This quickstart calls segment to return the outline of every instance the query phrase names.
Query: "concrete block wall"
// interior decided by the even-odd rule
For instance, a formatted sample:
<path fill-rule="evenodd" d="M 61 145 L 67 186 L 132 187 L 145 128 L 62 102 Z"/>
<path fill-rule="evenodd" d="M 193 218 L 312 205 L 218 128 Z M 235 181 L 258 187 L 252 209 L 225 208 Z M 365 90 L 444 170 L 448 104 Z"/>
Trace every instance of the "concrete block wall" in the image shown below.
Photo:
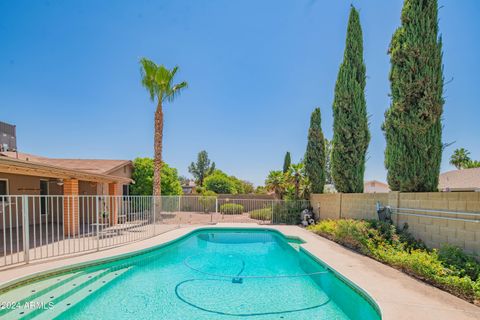
<path fill-rule="evenodd" d="M 384 204 L 388 201 L 388 193 L 369 193 L 365 194 L 342 194 L 341 215 L 342 218 L 363 219 L 377 219 L 376 206 L 377 201 Z"/>
<path fill-rule="evenodd" d="M 409 227 L 409 231 L 416 237 L 421 239 L 430 247 L 437 248 L 446 243 L 454 245 L 462 248 L 469 253 L 480 255 L 480 222 L 468 222 L 434 218 L 397 215 L 396 220 L 397 225 L 402 226 L 407 223 Z M 434 193 L 399 193 L 399 203 L 400 208 L 411 208 L 437 210 L 455 212 L 480 213 L 480 192 L 436 192 Z M 461 218 L 466 219 L 480 220 L 480 217 L 474 217 L 466 215 L 447 214 L 432 212 L 417 212 L 424 215 Z"/>
<path fill-rule="evenodd" d="M 343 194 L 339 193 L 333 193 L 329 194 L 312 194 L 310 198 L 311 205 L 317 219 L 339 219 L 341 212 L 341 198 Z"/>
<path fill-rule="evenodd" d="M 455 212 L 480 213 L 480 192 L 443 192 L 421 193 L 407 193 L 391 192 L 389 193 L 359 194 L 313 194 L 310 200 L 317 217 L 321 219 L 338 219 L 342 218 L 365 219 L 377 219 L 375 207 L 376 202 L 396 208 L 407 208 L 437 210 Z M 402 215 L 394 215 L 394 223 L 402 228 L 407 222 L 409 231 L 417 238 L 425 242 L 429 247 L 438 248 L 446 243 L 458 246 L 470 253 L 480 255 L 480 222 L 468 222 L 434 218 L 433 217 L 450 217 L 479 220 L 479 217 L 431 212 L 416 212 L 406 211 L 404 212 L 431 216 L 433 218 Z"/>
<path fill-rule="evenodd" d="M 341 218 L 364 219 L 376 219 L 377 216 L 375 208 L 377 201 L 383 204 L 387 204 L 389 195 L 388 193 L 368 193 L 350 194 L 334 193 L 332 194 L 315 194 L 311 195 L 310 201 L 316 215 L 317 219 L 337 219 Z"/>

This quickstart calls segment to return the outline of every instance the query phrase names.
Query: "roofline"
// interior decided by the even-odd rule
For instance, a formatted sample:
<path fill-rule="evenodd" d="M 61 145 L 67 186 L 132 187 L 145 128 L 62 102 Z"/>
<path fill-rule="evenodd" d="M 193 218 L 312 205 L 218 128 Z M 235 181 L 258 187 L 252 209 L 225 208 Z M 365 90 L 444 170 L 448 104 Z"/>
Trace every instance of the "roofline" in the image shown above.
<path fill-rule="evenodd" d="M 471 170 L 480 170 L 480 168 L 476 167 L 478 168 L 471 168 L 457 169 L 446 171 L 440 174 L 440 176 L 451 173 L 458 172 L 463 172 Z"/>
<path fill-rule="evenodd" d="M 388 187 L 389 187 L 388 183 L 383 182 L 378 180 L 372 179 L 374 180 L 366 180 L 365 179 L 364 184 L 374 182 L 384 185 Z"/>
<path fill-rule="evenodd" d="M 110 183 L 114 182 L 127 183 L 133 183 L 132 179 L 104 174 L 89 173 L 84 171 L 70 169 L 62 167 L 50 165 L 32 161 L 28 161 L 4 157 L 0 157 L 0 172 L 15 174 L 20 174 L 33 176 L 48 177 L 67 179 L 75 179 L 87 181 Z"/>
<path fill-rule="evenodd" d="M 133 164 L 131 160 L 124 160 L 122 163 L 104 172 L 104 174 L 109 174 L 114 171 L 126 165 L 132 165 L 133 167 Z"/>

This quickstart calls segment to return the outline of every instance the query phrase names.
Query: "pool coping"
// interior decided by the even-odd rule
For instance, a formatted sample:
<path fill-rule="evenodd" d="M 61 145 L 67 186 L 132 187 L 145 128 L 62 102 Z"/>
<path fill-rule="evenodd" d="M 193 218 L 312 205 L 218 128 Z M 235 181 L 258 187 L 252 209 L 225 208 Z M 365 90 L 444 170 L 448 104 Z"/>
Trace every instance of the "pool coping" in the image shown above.
<path fill-rule="evenodd" d="M 303 241 L 300 248 L 318 262 L 333 272 L 337 277 L 363 296 L 381 315 L 382 319 L 409 319 L 413 318 L 434 319 L 480 319 L 480 308 L 445 292 L 415 279 L 397 270 L 347 249 L 335 243 L 296 226 L 275 225 L 239 224 L 230 224 L 187 226 L 172 230 L 151 238 L 111 249 L 47 261 L 23 265 L 0 272 L 0 292 L 32 281 L 32 280 L 84 267 L 103 263 L 138 255 L 170 245 L 188 236 L 193 232 L 203 229 L 258 229 L 269 230 L 278 232 L 285 237 Z M 421 304 L 422 299 L 427 302 Z"/>

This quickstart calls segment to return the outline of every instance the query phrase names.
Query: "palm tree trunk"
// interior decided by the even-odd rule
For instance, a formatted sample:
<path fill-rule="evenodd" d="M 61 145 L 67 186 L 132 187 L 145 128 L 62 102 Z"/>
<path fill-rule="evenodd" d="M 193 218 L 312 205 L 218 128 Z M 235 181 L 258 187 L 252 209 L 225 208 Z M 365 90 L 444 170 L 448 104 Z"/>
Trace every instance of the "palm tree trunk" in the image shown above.
<path fill-rule="evenodd" d="M 163 130 L 163 115 L 162 102 L 159 100 L 155 114 L 155 123 L 154 146 L 154 169 L 153 192 L 153 196 L 161 196 L 161 179 L 162 157 L 162 152 Z"/>

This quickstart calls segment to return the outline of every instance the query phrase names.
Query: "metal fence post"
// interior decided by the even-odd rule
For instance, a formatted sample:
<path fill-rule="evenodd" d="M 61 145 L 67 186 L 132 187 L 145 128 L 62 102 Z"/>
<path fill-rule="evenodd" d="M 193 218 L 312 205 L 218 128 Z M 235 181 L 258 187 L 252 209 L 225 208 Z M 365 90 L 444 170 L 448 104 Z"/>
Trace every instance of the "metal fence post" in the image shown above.
<path fill-rule="evenodd" d="M 100 225 L 99 218 L 99 196 L 97 196 L 96 199 L 96 226 L 97 244 L 97 251 L 99 251 L 100 247 L 100 236 L 99 229 Z"/>
<path fill-rule="evenodd" d="M 30 258 L 29 257 L 30 244 L 29 241 L 29 205 L 28 196 L 24 195 L 22 197 L 22 207 L 23 229 L 23 241 L 24 257 L 25 263 L 29 263 Z"/>
<path fill-rule="evenodd" d="M 271 218 L 271 224 L 274 224 L 274 202 L 272 199 L 271 205 L 272 209 Z"/>
<path fill-rule="evenodd" d="M 216 196 L 215 201 L 215 213 L 218 213 L 218 199 Z"/>
<path fill-rule="evenodd" d="M 155 236 L 156 232 L 156 196 L 153 196 L 153 233 Z"/>

